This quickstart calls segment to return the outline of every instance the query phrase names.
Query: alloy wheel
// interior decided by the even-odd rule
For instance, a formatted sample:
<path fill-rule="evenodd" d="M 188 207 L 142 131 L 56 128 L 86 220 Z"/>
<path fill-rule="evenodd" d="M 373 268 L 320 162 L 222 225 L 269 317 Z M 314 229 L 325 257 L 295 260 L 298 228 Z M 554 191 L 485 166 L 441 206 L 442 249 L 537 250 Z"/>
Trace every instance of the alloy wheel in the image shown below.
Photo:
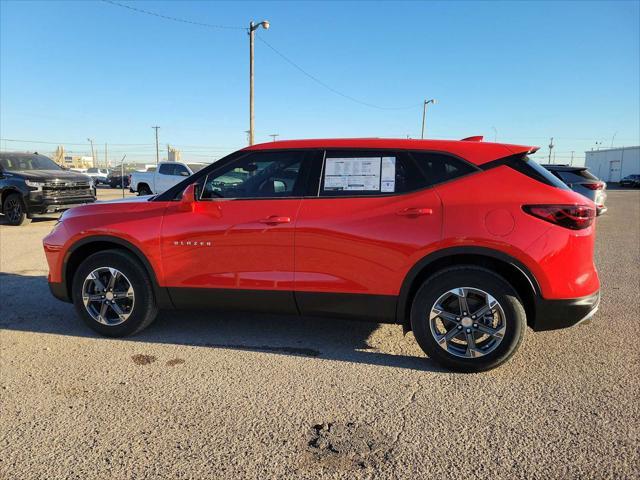
<path fill-rule="evenodd" d="M 135 294 L 131 282 L 121 271 L 111 267 L 100 267 L 89 273 L 83 282 L 82 293 L 83 303 L 87 311 L 94 320 L 102 324 L 110 326 L 118 325 L 126 321 L 132 313 L 135 302 Z"/>
<path fill-rule="evenodd" d="M 475 358 L 484 356 L 494 351 L 503 340 L 506 329 L 506 317 L 503 309 L 497 300 L 488 293 L 478 288 L 461 287 L 447 291 L 436 300 L 429 313 L 429 323 L 431 333 L 440 347 L 449 353 L 458 357 L 469 358 Z"/>
<path fill-rule="evenodd" d="M 9 199 L 5 207 L 5 214 L 11 223 L 17 223 L 21 220 L 22 214 L 22 207 L 18 199 L 13 198 Z"/>

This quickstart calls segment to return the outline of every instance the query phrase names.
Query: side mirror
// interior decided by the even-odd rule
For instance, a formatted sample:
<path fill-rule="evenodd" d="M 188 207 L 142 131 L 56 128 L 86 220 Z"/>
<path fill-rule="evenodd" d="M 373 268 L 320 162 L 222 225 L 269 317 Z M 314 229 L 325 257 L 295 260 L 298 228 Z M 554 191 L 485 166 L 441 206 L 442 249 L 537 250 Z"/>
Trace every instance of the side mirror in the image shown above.
<path fill-rule="evenodd" d="M 181 171 L 180 174 L 182 176 L 187 177 L 191 175 L 189 173 L 185 171 Z"/>
<path fill-rule="evenodd" d="M 193 211 L 196 200 L 196 189 L 197 185 L 195 183 L 191 183 L 183 192 L 182 197 L 179 203 L 179 209 L 182 211 Z"/>

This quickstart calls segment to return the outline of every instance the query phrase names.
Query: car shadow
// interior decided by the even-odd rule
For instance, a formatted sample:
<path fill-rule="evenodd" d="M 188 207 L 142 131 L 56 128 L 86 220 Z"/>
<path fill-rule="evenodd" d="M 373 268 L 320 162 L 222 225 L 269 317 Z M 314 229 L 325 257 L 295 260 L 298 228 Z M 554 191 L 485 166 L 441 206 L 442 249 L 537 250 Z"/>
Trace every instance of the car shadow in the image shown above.
<path fill-rule="evenodd" d="M 182 311 L 163 311 L 151 326 L 134 336 L 117 340 L 122 341 L 168 344 L 262 352 L 283 355 L 289 355 L 423 371 L 445 372 L 427 357 L 383 352 L 370 345 L 367 341 L 379 325 L 375 323 L 351 321 L 347 320 L 230 312 Z M 0 273 L 0 329 L 99 339 L 103 341 L 115 341 L 92 332 L 76 314 L 73 305 L 59 301 L 50 294 L 46 276 L 32 276 L 13 273 Z M 401 343 L 402 329 L 397 325 L 398 339 Z"/>

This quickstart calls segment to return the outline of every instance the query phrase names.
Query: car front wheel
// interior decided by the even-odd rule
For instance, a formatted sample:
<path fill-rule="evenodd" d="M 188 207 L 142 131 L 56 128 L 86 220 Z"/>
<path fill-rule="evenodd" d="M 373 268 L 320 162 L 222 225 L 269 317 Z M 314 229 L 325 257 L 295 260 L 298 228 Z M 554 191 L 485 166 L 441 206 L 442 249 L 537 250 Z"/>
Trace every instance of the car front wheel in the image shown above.
<path fill-rule="evenodd" d="M 506 362 L 516 351 L 523 340 L 526 327 L 526 316 L 522 303 L 512 286 L 500 276 L 487 269 L 471 266 L 448 268 L 437 273 L 424 282 L 415 295 L 411 311 L 411 324 L 416 340 L 428 356 L 445 367 L 464 372 L 476 372 L 489 370 Z"/>
<path fill-rule="evenodd" d="M 107 250 L 90 255 L 78 268 L 73 279 L 72 291 L 73 303 L 78 313 L 89 327 L 106 336 L 119 337 L 134 334 L 146 328 L 156 317 L 158 310 L 155 300 L 152 283 L 146 270 L 134 256 L 123 250 Z"/>
<path fill-rule="evenodd" d="M 13 193 L 8 195 L 2 206 L 2 210 L 6 220 L 9 225 L 18 226 L 25 225 L 31 222 L 31 220 L 27 215 L 27 211 L 19 193 Z"/>

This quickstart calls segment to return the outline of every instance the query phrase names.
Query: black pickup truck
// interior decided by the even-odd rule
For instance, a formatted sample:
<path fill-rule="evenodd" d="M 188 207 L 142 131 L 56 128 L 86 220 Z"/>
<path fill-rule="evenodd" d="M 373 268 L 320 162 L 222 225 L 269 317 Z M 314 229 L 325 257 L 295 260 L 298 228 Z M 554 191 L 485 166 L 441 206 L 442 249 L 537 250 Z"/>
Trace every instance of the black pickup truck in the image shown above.
<path fill-rule="evenodd" d="M 5 217 L 5 222 L 11 225 L 23 225 L 30 222 L 31 218 L 42 215 L 51 215 L 81 204 L 96 202 L 96 191 L 90 177 L 76 172 L 64 170 L 49 158 L 41 154 L 17 153 L 0 152 L 0 209 Z"/>

